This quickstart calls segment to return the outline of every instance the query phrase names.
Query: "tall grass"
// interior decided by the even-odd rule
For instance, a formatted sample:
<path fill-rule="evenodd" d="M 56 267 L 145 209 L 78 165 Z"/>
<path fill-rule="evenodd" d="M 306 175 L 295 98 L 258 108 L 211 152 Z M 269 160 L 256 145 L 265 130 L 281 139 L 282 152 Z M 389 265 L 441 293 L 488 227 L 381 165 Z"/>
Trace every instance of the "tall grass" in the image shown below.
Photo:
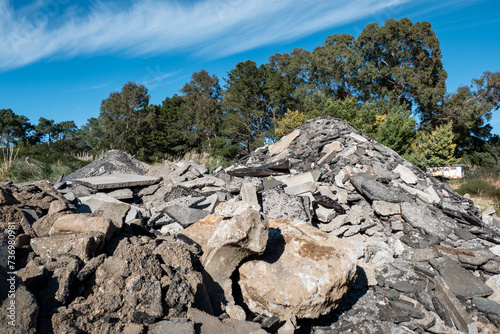
<path fill-rule="evenodd" d="M 12 146 L 7 148 L 2 148 L 2 159 L 0 162 L 0 179 L 3 179 L 12 166 L 15 160 L 17 160 L 19 149 L 15 150 Z"/>
<path fill-rule="evenodd" d="M 488 206 L 493 206 L 496 210 L 500 209 L 500 169 L 484 168 L 478 168 L 472 171 L 471 175 L 460 181 L 457 185 L 456 192 L 462 195 L 469 194 L 473 199 L 476 205 L 485 207 L 480 209 L 484 210 Z"/>
<path fill-rule="evenodd" d="M 43 162 L 27 157 L 18 157 L 19 150 L 15 150 L 12 148 L 2 148 L 2 152 L 0 164 L 0 180 L 3 181 L 24 182 L 44 179 L 52 181 L 63 175 L 67 175 L 75 169 L 59 161 L 51 163 Z"/>

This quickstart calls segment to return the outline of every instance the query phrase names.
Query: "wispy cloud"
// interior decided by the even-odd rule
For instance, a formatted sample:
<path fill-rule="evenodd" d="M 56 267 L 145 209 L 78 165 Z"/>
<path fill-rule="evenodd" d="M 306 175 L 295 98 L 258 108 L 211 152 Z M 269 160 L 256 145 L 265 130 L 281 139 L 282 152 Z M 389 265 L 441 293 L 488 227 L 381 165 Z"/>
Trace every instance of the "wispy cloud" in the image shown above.
<path fill-rule="evenodd" d="M 112 81 L 108 81 L 108 82 L 97 84 L 90 85 L 75 89 L 70 91 L 71 92 L 81 92 L 95 90 L 103 88 L 108 86 L 112 84 L 114 82 Z"/>
<path fill-rule="evenodd" d="M 279 42 L 296 39 L 329 27 L 339 26 L 383 11 L 413 0 L 318 0 L 314 1 L 294 0 L 211 0 L 188 2 L 164 0 L 133 1 L 121 7 L 116 1 L 94 1 L 94 5 L 79 11 L 75 6 L 64 6 L 69 0 L 51 0 L 52 8 L 41 8 L 43 1 L 36 1 L 31 5 L 22 9 L 15 9 L 9 0 L 0 0 L 0 71 L 21 67 L 44 60 L 70 58 L 83 55 L 108 54 L 119 54 L 131 56 L 147 56 L 181 51 L 216 58 Z"/>

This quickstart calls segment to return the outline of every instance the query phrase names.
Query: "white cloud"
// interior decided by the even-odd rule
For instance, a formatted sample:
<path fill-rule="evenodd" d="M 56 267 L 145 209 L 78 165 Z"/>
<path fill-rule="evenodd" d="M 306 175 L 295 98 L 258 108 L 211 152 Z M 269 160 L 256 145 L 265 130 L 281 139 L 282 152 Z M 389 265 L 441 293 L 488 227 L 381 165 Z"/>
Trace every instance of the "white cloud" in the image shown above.
<path fill-rule="evenodd" d="M 318 0 L 314 1 L 294 0 L 210 0 L 192 2 L 165 0 L 134 1 L 127 6 L 118 7 L 118 2 L 100 1 L 83 12 L 73 7 L 66 8 L 60 4 L 68 4 L 69 0 L 50 0 L 54 5 L 49 9 L 34 5 L 15 11 L 8 0 L 0 0 L 0 72 L 43 60 L 69 58 L 84 55 L 107 54 L 123 54 L 131 56 L 143 56 L 177 52 L 190 52 L 216 58 L 279 42 L 291 40 L 331 27 L 349 23 L 361 18 L 386 11 L 410 0 Z"/>

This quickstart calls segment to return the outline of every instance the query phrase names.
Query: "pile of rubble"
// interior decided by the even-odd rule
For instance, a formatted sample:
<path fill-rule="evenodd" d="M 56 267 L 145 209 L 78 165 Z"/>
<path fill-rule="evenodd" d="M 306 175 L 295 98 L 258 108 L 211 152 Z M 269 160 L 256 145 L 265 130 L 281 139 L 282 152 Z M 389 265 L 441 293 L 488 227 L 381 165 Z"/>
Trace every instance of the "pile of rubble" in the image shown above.
<path fill-rule="evenodd" d="M 13 333 L 281 333 L 493 333 L 500 328 L 500 221 L 491 209 L 481 213 L 473 203 L 403 159 L 396 153 L 338 119 L 323 117 L 307 122 L 275 144 L 260 148 L 231 167 L 210 172 L 206 166 L 186 161 L 141 167 L 141 172 L 123 167 L 119 175 L 100 167 L 99 163 L 107 166 L 105 157 L 98 159 L 87 169 L 52 184 L 42 181 L 27 185 L 4 184 L 0 189 L 1 241 L 2 285 L 13 275 L 16 279 L 16 327 L 11 329 Z M 1 312 L 0 322 L 8 329 L 9 313 Z M 9 296 L 0 294 L 3 309 L 9 306 Z M 6 260 L 12 248 L 16 254 L 15 263 Z M 89 174 L 89 170 L 107 170 L 98 176 Z"/>

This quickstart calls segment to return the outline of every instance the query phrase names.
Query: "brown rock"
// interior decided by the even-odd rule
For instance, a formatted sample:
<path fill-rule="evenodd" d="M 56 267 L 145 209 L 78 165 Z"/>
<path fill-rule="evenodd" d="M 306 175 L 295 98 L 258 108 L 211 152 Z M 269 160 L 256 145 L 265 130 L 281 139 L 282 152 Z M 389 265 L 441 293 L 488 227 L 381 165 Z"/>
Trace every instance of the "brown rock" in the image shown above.
<path fill-rule="evenodd" d="M 268 237 L 268 230 L 269 222 L 257 211 L 252 209 L 248 209 L 230 219 L 222 220 L 210 238 L 207 242 L 206 251 L 202 258 L 202 263 L 206 271 L 212 278 L 216 282 L 220 283 L 229 278 L 240 262 L 250 254 L 259 254 L 264 252 Z"/>
<path fill-rule="evenodd" d="M 30 244 L 33 250 L 38 256 L 55 259 L 59 255 L 68 253 L 78 257 L 85 262 L 95 256 L 101 249 L 104 243 L 104 235 L 100 233 L 82 233 L 80 234 L 72 234 L 44 237 L 31 239 Z"/>
<path fill-rule="evenodd" d="M 69 214 L 61 217 L 56 220 L 49 231 L 49 235 L 52 236 L 71 233 L 79 233 L 96 232 L 104 234 L 107 241 L 110 239 L 116 228 L 109 220 L 103 217 L 93 217 L 83 214 Z"/>
<path fill-rule="evenodd" d="M 49 232 L 53 225 L 56 220 L 61 217 L 69 213 L 64 211 L 63 212 L 59 212 L 54 214 L 44 216 L 32 224 L 32 227 L 38 237 L 42 237 L 49 236 Z"/>
<path fill-rule="evenodd" d="M 307 224 L 301 223 L 294 225 L 288 221 L 278 221 L 272 220 L 270 234 L 266 252 L 257 260 L 244 263 L 239 269 L 240 277 L 239 283 L 245 302 L 252 312 L 270 316 L 277 315 L 284 319 L 291 314 L 301 318 L 315 318 L 330 311 L 336 307 L 354 279 L 356 271 L 357 258 L 355 249 L 351 244 L 326 233 L 322 232 Z"/>
<path fill-rule="evenodd" d="M 49 212 L 48 210 L 48 215 L 52 215 L 57 213 L 70 210 L 70 208 L 69 204 L 67 200 L 62 200 L 58 199 L 50 203 Z"/>
<path fill-rule="evenodd" d="M 127 214 L 131 208 L 129 204 L 123 203 L 116 203 L 104 202 L 97 210 L 97 211 L 92 214 L 95 216 L 100 216 L 110 220 L 118 229 L 121 229 L 125 220 Z"/>

